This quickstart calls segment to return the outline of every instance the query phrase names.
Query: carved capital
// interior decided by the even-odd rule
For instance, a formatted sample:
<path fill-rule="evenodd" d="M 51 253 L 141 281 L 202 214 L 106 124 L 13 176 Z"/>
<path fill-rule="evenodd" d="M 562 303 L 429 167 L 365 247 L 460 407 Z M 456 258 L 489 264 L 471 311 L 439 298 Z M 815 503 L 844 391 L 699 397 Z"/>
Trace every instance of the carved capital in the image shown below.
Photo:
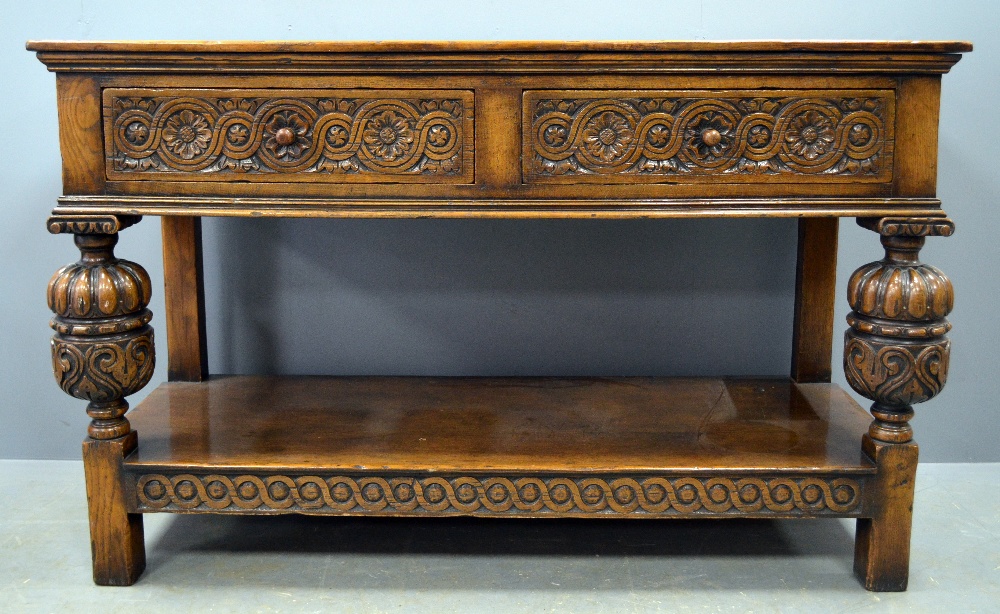
<path fill-rule="evenodd" d="M 942 217 L 940 218 L 857 218 L 857 223 L 863 227 L 884 236 L 950 236 L 954 233 L 955 225 L 951 219 Z"/>
<path fill-rule="evenodd" d="M 879 233 L 886 252 L 885 259 L 864 265 L 855 271 L 848 283 L 848 300 L 853 311 L 846 318 L 850 326 L 845 335 L 844 367 L 847 380 L 854 390 L 875 402 L 871 410 L 875 418 L 868 433 L 873 439 L 893 443 L 903 443 L 912 440 L 912 429 L 908 423 L 913 414 L 911 405 L 929 400 L 938 394 L 946 383 L 951 343 L 945 336 L 951 327 L 946 318 L 953 308 L 954 292 L 950 281 L 939 269 L 919 262 L 918 255 L 926 236 L 951 234 L 954 225 L 944 218 L 932 221 L 883 218 L 875 221 L 866 220 L 862 225 Z"/>
<path fill-rule="evenodd" d="M 117 241 L 117 234 L 77 234 L 75 240 L 82 253 L 81 260 L 56 272 L 48 286 L 48 305 L 55 315 L 50 324 L 56 332 L 51 344 L 54 375 L 59 385 L 67 394 L 89 402 L 87 410 L 92 419 L 88 432 L 93 439 L 109 439 L 126 435 L 131 429 L 124 415 L 129 406 L 124 397 L 138 391 L 150 381 L 155 365 L 153 329 L 147 325 L 153 315 L 147 308 L 151 293 L 151 282 L 145 270 L 135 263 L 115 258 L 113 248 Z"/>
<path fill-rule="evenodd" d="M 88 216 L 65 215 L 53 215 L 48 218 L 46 225 L 51 234 L 98 234 L 113 235 L 141 220 L 141 216 L 96 215 Z"/>

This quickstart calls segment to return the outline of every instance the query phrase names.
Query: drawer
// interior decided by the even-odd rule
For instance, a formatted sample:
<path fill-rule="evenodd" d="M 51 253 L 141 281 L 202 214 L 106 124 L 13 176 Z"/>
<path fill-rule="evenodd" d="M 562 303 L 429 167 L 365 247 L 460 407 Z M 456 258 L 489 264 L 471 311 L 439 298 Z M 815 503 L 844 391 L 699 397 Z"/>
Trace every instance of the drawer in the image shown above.
<path fill-rule="evenodd" d="M 109 180 L 133 180 L 352 183 L 421 183 L 466 184 L 474 181 L 474 99 L 472 91 L 408 89 L 382 90 L 330 89 L 317 90 L 145 89 L 104 89 L 103 114 L 106 171 Z"/>
<path fill-rule="evenodd" d="M 594 183 L 611 184 L 724 182 L 738 183 L 857 182 L 892 182 L 895 100 L 893 90 L 771 90 L 527 90 L 523 93 L 522 144 L 522 177 L 525 184 L 562 183 Z"/>

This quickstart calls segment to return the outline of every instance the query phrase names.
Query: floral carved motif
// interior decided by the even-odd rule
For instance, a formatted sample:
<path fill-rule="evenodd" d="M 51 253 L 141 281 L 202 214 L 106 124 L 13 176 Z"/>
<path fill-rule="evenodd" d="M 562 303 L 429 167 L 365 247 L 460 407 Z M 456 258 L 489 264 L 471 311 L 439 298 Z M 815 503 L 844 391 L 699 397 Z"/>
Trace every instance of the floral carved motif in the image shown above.
<path fill-rule="evenodd" d="M 400 181 L 407 177 L 452 176 L 472 180 L 472 94 L 464 91 L 419 91 L 410 93 L 344 90 L 318 92 L 241 92 L 242 96 L 202 90 L 165 95 L 139 90 L 113 90 L 106 95 L 105 117 L 109 171 L 116 173 L 187 173 L 184 179 L 196 178 L 191 173 L 238 173 L 248 176 L 267 174 L 334 173 L 370 181 Z"/>
<path fill-rule="evenodd" d="M 554 515 L 695 515 L 699 514 L 856 515 L 861 512 L 861 484 L 849 478 L 828 479 L 816 477 L 774 478 L 648 478 L 480 477 L 351 477 L 223 475 L 173 475 L 149 474 L 138 477 L 136 487 L 139 511 L 177 510 L 270 511 L 302 511 L 336 513 L 381 513 L 515 515 L 520 513 Z"/>
<path fill-rule="evenodd" d="M 628 147 L 634 139 L 634 134 L 625 120 L 618 114 L 611 112 L 606 112 L 593 117 L 584 128 L 583 135 L 585 146 L 591 155 L 605 162 L 617 159 Z"/>
<path fill-rule="evenodd" d="M 666 175 L 697 176 L 781 177 L 840 176 L 888 181 L 891 177 L 893 98 L 890 91 L 818 92 L 744 92 L 734 96 L 692 92 L 611 92 L 573 92 L 530 91 L 525 94 L 524 169 L 526 181 L 593 175 L 604 181 L 631 181 L 638 177 L 654 177 Z"/>
<path fill-rule="evenodd" d="M 205 117 L 190 110 L 186 109 L 170 116 L 167 120 L 163 129 L 163 141 L 166 148 L 184 160 L 191 160 L 205 152 L 208 148 L 212 135 L 208 122 Z M 137 137 L 141 135 L 148 135 L 148 129 L 137 121 L 133 120 L 126 128 L 127 133 L 131 133 L 136 142 L 142 142 Z"/>

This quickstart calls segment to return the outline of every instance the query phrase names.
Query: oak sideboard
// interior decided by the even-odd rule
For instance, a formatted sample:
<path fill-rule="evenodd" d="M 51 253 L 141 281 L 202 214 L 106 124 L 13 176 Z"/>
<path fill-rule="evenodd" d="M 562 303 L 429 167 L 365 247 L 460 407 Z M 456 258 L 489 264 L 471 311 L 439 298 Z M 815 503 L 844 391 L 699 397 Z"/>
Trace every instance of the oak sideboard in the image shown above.
<path fill-rule="evenodd" d="M 857 518 L 854 572 L 870 591 L 906 589 L 917 449 L 909 423 L 914 405 L 938 394 L 948 374 L 951 283 L 941 271 L 917 259 L 927 236 L 950 236 L 955 228 L 935 195 L 940 79 L 971 45 L 963 42 L 74 42 L 36 41 L 27 45 L 56 76 L 63 193 L 47 222 L 50 232 L 72 234 L 83 257 L 57 271 L 48 286 L 54 375 L 63 391 L 86 402 L 91 422 L 83 446 L 95 583 L 132 585 L 145 568 L 142 513 L 172 513 L 627 518 Z M 782 217 L 798 219 L 798 249 L 790 372 L 774 378 L 698 377 L 531 378 L 299 377 L 208 375 L 200 221 L 203 216 L 346 218 L 589 218 Z M 118 234 L 145 216 L 162 216 L 168 380 L 130 411 L 126 398 L 149 383 L 155 363 L 150 277 L 140 265 L 114 255 Z M 886 257 L 860 267 L 850 278 L 843 365 L 850 387 L 874 403 L 865 410 L 831 380 L 838 220 L 851 217 L 881 240 Z"/>

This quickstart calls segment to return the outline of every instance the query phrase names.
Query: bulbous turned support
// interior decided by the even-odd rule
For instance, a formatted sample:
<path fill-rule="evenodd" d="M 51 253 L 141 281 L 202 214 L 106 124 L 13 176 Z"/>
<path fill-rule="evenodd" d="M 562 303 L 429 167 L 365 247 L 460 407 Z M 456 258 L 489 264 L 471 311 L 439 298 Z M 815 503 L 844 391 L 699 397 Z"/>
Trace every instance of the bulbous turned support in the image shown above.
<path fill-rule="evenodd" d="M 846 317 L 850 326 L 845 335 L 844 368 L 847 381 L 858 393 L 874 401 L 870 411 L 874 418 L 868 434 L 874 440 L 889 443 L 904 443 L 912 440 L 912 427 L 908 424 L 914 413 L 911 406 L 936 396 L 946 383 L 951 342 L 945 337 L 951 326 L 946 317 L 952 309 L 954 296 L 952 284 L 939 269 L 919 262 L 918 255 L 927 235 L 951 235 L 954 224 L 945 218 L 913 220 L 884 218 L 880 220 L 859 220 L 860 224 L 879 233 L 885 250 L 885 259 L 864 265 L 854 272 L 848 283 L 848 300 L 853 311 Z"/>
<path fill-rule="evenodd" d="M 81 260 L 58 270 L 48 285 L 48 305 L 55 315 L 50 326 L 56 331 L 51 343 L 54 376 L 66 394 L 88 401 L 87 413 L 92 419 L 88 432 L 92 439 L 114 439 L 128 434 L 131 428 L 125 414 L 129 407 L 125 397 L 138 391 L 150 381 L 155 365 L 153 330 L 148 324 L 152 316 L 147 308 L 151 293 L 150 277 L 140 265 L 114 257 L 113 249 L 118 239 L 117 230 L 122 227 L 118 220 L 106 224 L 51 218 L 48 226 L 52 232 L 71 232 L 85 230 L 89 234 L 75 234 L 75 241 L 82 254 Z"/>

